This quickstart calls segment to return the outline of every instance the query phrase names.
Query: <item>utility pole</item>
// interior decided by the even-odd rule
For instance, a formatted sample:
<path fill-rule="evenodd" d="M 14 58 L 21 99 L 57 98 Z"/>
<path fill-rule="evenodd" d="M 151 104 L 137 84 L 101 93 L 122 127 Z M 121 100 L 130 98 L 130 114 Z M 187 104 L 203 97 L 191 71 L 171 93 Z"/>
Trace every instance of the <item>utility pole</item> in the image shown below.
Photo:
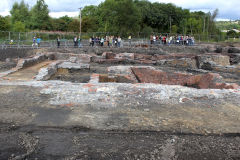
<path fill-rule="evenodd" d="M 79 8 L 80 12 L 80 24 L 79 28 L 80 34 L 79 33 L 80 37 L 81 39 L 81 20 L 82 20 L 81 16 L 82 18 L 81 11 L 82 8 L 81 7 Z"/>
<path fill-rule="evenodd" d="M 172 30 L 172 25 L 171 20 L 172 22 L 171 16 L 171 14 L 169 18 L 170 24 L 170 35 Z"/>
<path fill-rule="evenodd" d="M 206 16 L 204 14 L 203 21 L 203 33 L 205 33 L 205 22 Z"/>

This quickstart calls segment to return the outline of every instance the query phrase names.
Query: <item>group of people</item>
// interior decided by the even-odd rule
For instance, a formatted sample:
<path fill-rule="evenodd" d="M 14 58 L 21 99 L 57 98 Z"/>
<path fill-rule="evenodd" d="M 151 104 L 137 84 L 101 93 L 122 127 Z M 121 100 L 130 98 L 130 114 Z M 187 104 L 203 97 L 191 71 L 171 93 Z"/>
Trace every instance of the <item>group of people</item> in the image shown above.
<path fill-rule="evenodd" d="M 74 47 L 77 48 L 77 47 L 80 48 L 82 47 L 81 42 L 81 37 L 79 36 L 80 37 L 75 36 L 73 40 L 74 44 Z"/>
<path fill-rule="evenodd" d="M 32 48 L 33 47 L 35 46 L 40 47 L 40 45 L 41 39 L 39 35 L 38 37 L 34 37 L 33 40 Z"/>
<path fill-rule="evenodd" d="M 81 43 L 81 39 L 79 35 L 79 37 L 75 36 L 73 39 L 74 48 L 81 48 L 82 47 Z M 60 48 L 61 40 L 59 36 L 58 36 L 56 40 L 57 42 L 57 47 Z"/>
<path fill-rule="evenodd" d="M 151 35 L 150 38 L 150 43 L 153 44 L 163 44 L 167 45 L 165 44 L 172 45 L 170 44 L 183 45 L 193 45 L 195 44 L 195 40 L 193 36 L 184 36 L 180 35 L 172 36 L 168 37 L 170 36 L 164 36 L 160 35 L 160 36 Z"/>
<path fill-rule="evenodd" d="M 160 35 L 160 36 L 151 35 L 150 38 L 150 44 L 154 45 L 159 44 L 165 44 L 172 45 L 170 44 L 183 45 L 190 45 L 188 46 L 194 45 L 195 41 L 193 36 L 184 36 L 180 35 L 172 36 L 164 36 Z M 89 46 L 93 46 L 92 47 L 96 46 L 121 47 L 122 45 L 122 40 L 120 36 L 106 36 L 104 37 L 90 37 L 89 40 Z M 74 47 L 77 48 L 81 48 L 82 46 L 81 41 L 81 37 L 79 36 L 75 36 L 73 39 Z M 39 37 L 34 37 L 32 46 L 36 46 L 40 47 L 41 38 Z M 59 36 L 57 38 L 57 46 L 59 49 L 61 40 Z M 132 38 L 130 35 L 128 38 L 129 46 L 131 46 Z"/>
<path fill-rule="evenodd" d="M 113 47 L 113 46 L 117 47 L 121 47 L 122 40 L 120 36 L 116 37 L 118 36 L 106 36 L 104 37 L 93 37 L 89 38 L 89 46 L 93 46 L 92 47 L 95 45 L 98 46 L 103 46 L 105 45 L 109 47 Z"/>

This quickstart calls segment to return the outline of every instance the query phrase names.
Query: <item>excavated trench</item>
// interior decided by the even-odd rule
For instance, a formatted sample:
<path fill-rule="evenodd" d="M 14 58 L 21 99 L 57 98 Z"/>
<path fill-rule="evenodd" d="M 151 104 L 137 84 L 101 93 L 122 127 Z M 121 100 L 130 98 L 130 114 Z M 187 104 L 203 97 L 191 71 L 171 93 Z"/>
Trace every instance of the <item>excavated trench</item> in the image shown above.
<path fill-rule="evenodd" d="M 150 54 L 119 53 L 97 54 L 93 55 L 83 54 L 74 54 L 70 51 L 61 54 L 59 49 L 56 53 L 45 53 L 19 61 L 17 65 L 8 72 L 0 73 L 0 100 L 1 104 L 0 121 L 1 134 L 0 142 L 1 146 L 0 153 L 0 159 L 97 159 L 118 159 L 122 157 L 126 159 L 227 159 L 239 159 L 240 155 L 239 142 L 239 117 L 240 113 L 239 106 L 240 91 L 236 85 L 226 83 L 225 79 L 229 78 L 228 83 L 234 80 L 230 75 L 234 75 L 239 83 L 239 73 L 237 65 L 228 67 L 229 58 L 223 55 L 221 60 L 215 58 L 219 56 L 207 55 L 206 59 L 186 57 L 176 58 L 177 54 L 171 55 L 155 55 L 155 50 Z M 201 65 L 205 65 L 204 61 L 214 61 L 218 65 L 208 66 L 213 70 L 203 70 Z M 226 73 L 226 77 L 222 78 L 219 73 Z M 196 65 L 196 59 L 203 62 Z M 146 51 L 141 49 L 141 53 Z M 62 81 L 74 82 L 67 83 Z"/>
<path fill-rule="evenodd" d="M 128 66 L 130 67 L 122 66 L 100 65 L 94 65 L 87 69 L 58 68 L 55 74 L 51 76 L 49 80 L 56 80 L 67 81 L 75 83 L 90 83 L 91 77 L 95 73 L 98 77 L 98 83 L 128 83 L 132 84 L 141 83 L 148 83 L 170 85 L 178 85 L 183 86 L 200 89 L 217 89 L 219 88 L 232 89 L 235 87 L 226 83 L 225 83 L 223 78 L 217 74 L 212 73 L 200 74 L 195 74 L 195 75 L 187 73 L 171 72 L 167 72 L 160 70 L 156 69 L 151 66 Z M 125 67 L 125 70 L 120 72 L 118 70 Z"/>

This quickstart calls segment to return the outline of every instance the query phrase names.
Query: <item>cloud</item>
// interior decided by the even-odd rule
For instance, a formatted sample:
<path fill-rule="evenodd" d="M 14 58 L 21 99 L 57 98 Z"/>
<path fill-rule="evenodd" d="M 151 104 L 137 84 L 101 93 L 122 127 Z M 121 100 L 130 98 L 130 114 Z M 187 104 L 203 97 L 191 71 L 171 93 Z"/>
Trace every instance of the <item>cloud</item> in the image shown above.
<path fill-rule="evenodd" d="M 48 14 L 52 17 L 57 18 L 62 17 L 66 15 L 70 17 L 75 17 L 79 15 L 79 11 L 75 11 L 77 12 L 51 12 Z"/>
<path fill-rule="evenodd" d="M 217 0 L 219 1 L 213 0 L 197 0 L 199 1 L 193 0 L 149 0 L 152 2 L 168 3 L 172 3 L 176 5 L 177 6 L 184 8 L 189 9 L 192 11 L 200 11 L 198 10 L 209 12 L 207 11 L 212 11 L 217 8 L 219 9 L 219 14 L 218 18 L 225 19 L 240 19 L 240 1 L 238 0 Z M 60 17 L 57 15 L 61 15 L 66 14 L 70 16 L 75 15 L 78 10 L 79 7 L 83 7 L 87 5 L 97 5 L 105 0 L 51 0 L 45 0 L 46 4 L 48 4 L 51 14 L 49 15 L 56 17 Z M 22 0 L 1 0 L 0 10 L 0 14 L 6 15 L 6 13 L 10 10 L 12 6 L 15 1 L 19 2 Z M 35 4 L 36 4 L 36 0 L 25 0 L 25 2 L 29 4 L 30 8 L 31 7 Z"/>
<path fill-rule="evenodd" d="M 183 8 L 189 9 L 193 11 L 195 10 L 208 11 L 212 11 L 216 9 L 219 9 L 219 14 L 218 18 L 231 19 L 240 19 L 240 11 L 239 13 L 240 7 L 240 1 L 238 0 L 200 0 L 202 1 L 190 0 L 154 0 L 154 2 L 172 3 Z"/>

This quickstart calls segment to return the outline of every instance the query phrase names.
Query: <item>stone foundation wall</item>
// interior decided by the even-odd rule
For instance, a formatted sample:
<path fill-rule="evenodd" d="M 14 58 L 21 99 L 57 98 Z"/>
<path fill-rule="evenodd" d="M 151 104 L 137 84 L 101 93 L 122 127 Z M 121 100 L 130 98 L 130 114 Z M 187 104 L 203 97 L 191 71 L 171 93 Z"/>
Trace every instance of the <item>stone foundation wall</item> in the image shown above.
<path fill-rule="evenodd" d="M 195 75 L 180 73 L 169 73 L 158 70 L 154 70 L 149 68 L 131 67 L 134 74 L 141 84 L 142 83 L 152 83 L 161 84 L 174 85 L 178 85 L 192 87 L 202 89 L 209 89 L 207 88 L 216 89 L 236 89 L 240 87 L 236 84 L 228 84 L 224 83 L 222 78 L 219 74 L 211 73 L 204 74 L 200 75 Z"/>
<path fill-rule="evenodd" d="M 5 49 L 0 49 L 0 61 L 4 61 L 8 58 L 23 58 L 27 57 L 31 55 L 34 55 L 36 52 L 36 50 L 32 49 L 20 49 L 12 48 L 9 48 Z"/>

